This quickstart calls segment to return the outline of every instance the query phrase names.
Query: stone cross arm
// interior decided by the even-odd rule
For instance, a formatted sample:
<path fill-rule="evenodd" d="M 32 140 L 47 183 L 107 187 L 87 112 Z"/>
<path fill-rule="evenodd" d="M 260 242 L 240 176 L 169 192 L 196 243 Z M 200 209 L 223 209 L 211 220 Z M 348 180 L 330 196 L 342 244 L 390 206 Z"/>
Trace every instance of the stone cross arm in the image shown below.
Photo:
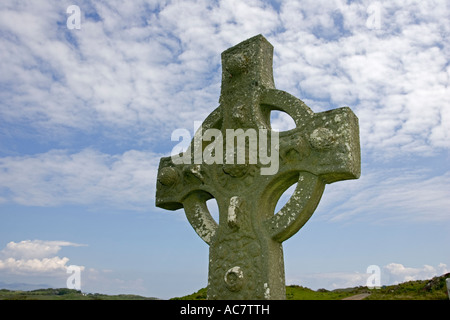
<path fill-rule="evenodd" d="M 294 119 L 297 128 L 280 134 L 279 153 L 281 165 L 277 174 L 272 176 L 260 177 L 268 187 L 261 196 L 261 204 L 273 213 L 277 202 L 282 193 L 293 184 L 300 181 L 290 201 L 274 216 L 267 215 L 270 219 L 264 222 L 273 238 L 282 241 L 293 235 L 307 220 L 315 209 L 322 194 L 325 184 L 348 179 L 357 179 L 360 174 L 359 136 L 358 120 L 350 108 L 346 107 L 315 114 L 300 100 L 282 90 L 270 89 L 263 92 L 260 102 L 261 108 L 286 112 Z M 205 241 L 209 244 L 210 235 L 214 234 L 217 224 L 210 215 L 205 202 L 214 197 L 217 180 L 211 181 L 213 166 L 209 165 L 190 164 L 174 165 L 171 157 L 161 159 L 158 180 L 157 206 L 172 210 L 184 208 L 194 228 Z M 203 130 L 217 127 L 221 120 L 221 114 L 218 107 L 202 124 Z M 282 223 L 282 219 L 289 219 L 292 223 Z M 317 199 L 305 203 L 305 199 Z M 219 167 L 219 173 L 224 174 Z M 190 151 L 194 148 L 192 143 Z M 291 215 L 285 213 L 290 211 Z"/>

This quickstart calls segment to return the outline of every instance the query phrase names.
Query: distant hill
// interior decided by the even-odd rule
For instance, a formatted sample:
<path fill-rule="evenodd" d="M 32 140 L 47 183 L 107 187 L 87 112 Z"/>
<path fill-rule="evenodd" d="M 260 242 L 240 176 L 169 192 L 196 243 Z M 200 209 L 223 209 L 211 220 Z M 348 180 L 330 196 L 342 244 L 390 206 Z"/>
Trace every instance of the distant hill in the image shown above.
<path fill-rule="evenodd" d="M 108 295 L 96 293 L 92 294 L 92 293 L 87 294 L 77 290 L 62 288 L 56 289 L 48 288 L 46 289 L 41 289 L 29 291 L 12 290 L 4 289 L 0 289 L 0 300 L 159 300 L 156 298 L 151 298 L 134 295 L 123 294 L 117 295 Z"/>
<path fill-rule="evenodd" d="M 324 289 L 313 290 L 302 286 L 291 285 L 286 287 L 286 295 L 288 300 L 339 300 L 363 293 L 370 293 L 370 295 L 363 300 L 449 300 L 446 285 L 446 278 L 450 278 L 450 272 L 441 276 L 435 277 L 429 280 L 422 280 L 410 281 L 395 285 L 385 286 L 379 289 L 370 289 L 364 286 L 333 290 L 331 291 Z M 35 290 L 28 290 L 0 289 L 0 300 L 158 300 L 157 298 L 123 294 L 117 295 L 109 295 L 97 293 L 91 293 L 87 294 L 76 290 L 64 288 L 57 289 L 47 288 L 42 288 Z M 194 293 L 183 297 L 172 298 L 171 300 L 206 300 L 206 287 Z M 25 284 L 14 284 L 13 286 L 21 287 L 22 285 L 29 286 Z M 4 285 L 0 281 L 0 288 Z"/>
<path fill-rule="evenodd" d="M 50 285 L 42 284 L 37 284 L 17 283 L 9 283 L 1 282 L 0 280 L 0 288 L 2 289 L 17 290 L 24 291 L 28 291 L 40 289 L 44 289 L 51 288 L 51 286 Z"/>

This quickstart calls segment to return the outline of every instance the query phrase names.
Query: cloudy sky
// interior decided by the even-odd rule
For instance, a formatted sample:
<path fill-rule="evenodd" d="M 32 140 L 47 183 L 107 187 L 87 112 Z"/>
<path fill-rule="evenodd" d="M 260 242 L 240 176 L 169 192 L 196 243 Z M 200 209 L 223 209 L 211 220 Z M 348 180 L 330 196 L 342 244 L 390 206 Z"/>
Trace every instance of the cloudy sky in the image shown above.
<path fill-rule="evenodd" d="M 102 1 L 2 0 L 0 9 L 0 282 L 39 284 L 65 288 L 68 266 L 80 266 L 82 292 L 130 293 L 167 298 L 191 293 L 207 285 L 208 247 L 195 233 L 180 210 L 173 212 L 159 209 L 154 206 L 157 167 L 160 157 L 169 155 L 176 142 L 171 141 L 171 133 L 180 127 L 193 131 L 194 121 L 201 121 L 218 106 L 221 76 L 220 53 L 226 49 L 254 35 L 263 34 L 274 46 L 274 75 L 276 87 L 302 99 L 315 113 L 348 105 L 359 118 L 362 155 L 361 179 L 328 185 L 315 214 L 300 232 L 284 243 L 286 283 L 326 289 L 366 284 L 368 266 L 380 266 L 381 285 L 426 278 L 450 272 L 450 88 L 449 7 L 445 0 L 347 1 L 343 0 L 267 1 L 258 0 L 188 1 Z M 291 123 L 286 115 L 274 114 L 271 121 L 282 131 Z"/>

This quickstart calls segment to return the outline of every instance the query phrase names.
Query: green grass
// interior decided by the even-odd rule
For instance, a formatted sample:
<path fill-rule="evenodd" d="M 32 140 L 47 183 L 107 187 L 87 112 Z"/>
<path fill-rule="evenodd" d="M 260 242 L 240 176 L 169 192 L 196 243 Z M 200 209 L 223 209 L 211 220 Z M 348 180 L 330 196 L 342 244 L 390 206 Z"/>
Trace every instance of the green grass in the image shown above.
<path fill-rule="evenodd" d="M 329 291 L 324 289 L 320 289 L 316 291 L 300 286 L 293 285 L 286 287 L 286 296 L 287 300 L 339 300 L 349 296 L 356 294 L 360 292 L 354 291 Z M 177 297 L 170 300 L 206 300 L 207 296 L 207 288 L 203 288 L 198 291 L 192 294 L 181 297 Z"/>
<path fill-rule="evenodd" d="M 320 289 L 316 291 L 305 287 L 292 285 L 286 287 L 286 296 L 287 300 L 340 300 L 347 297 L 361 293 L 357 289 L 350 291 L 339 291 L 335 290 L 333 291 L 329 291 L 324 289 Z"/>
<path fill-rule="evenodd" d="M 444 275 L 439 277 L 435 277 L 430 280 L 421 280 L 405 282 L 397 285 L 393 285 L 370 291 L 373 293 L 365 300 L 449 300 L 445 279 L 450 277 L 450 272 Z"/>
<path fill-rule="evenodd" d="M 450 277 L 450 272 L 439 277 L 435 277 L 430 280 L 420 280 L 407 282 L 396 285 L 384 286 L 379 289 L 370 289 L 364 286 L 342 289 L 338 289 L 331 291 L 320 289 L 316 291 L 302 286 L 292 285 L 286 287 L 286 296 L 287 300 L 340 300 L 355 295 L 366 293 L 371 294 L 363 300 L 449 300 L 445 280 Z M 206 287 L 192 294 L 181 297 L 172 298 L 172 300 L 205 300 L 207 296 Z"/>
<path fill-rule="evenodd" d="M 206 300 L 207 296 L 207 289 L 205 288 L 203 288 L 198 291 L 192 294 L 181 297 L 176 297 L 169 300 Z"/>

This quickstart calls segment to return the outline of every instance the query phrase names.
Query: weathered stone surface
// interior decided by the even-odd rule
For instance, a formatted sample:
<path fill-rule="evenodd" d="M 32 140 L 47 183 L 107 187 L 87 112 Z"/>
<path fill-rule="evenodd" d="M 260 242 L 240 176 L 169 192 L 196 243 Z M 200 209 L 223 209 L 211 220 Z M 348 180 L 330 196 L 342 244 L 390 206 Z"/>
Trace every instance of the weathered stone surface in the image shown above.
<path fill-rule="evenodd" d="M 447 278 L 446 281 L 447 290 L 449 299 L 450 299 L 450 278 Z"/>
<path fill-rule="evenodd" d="M 222 52 L 222 85 L 219 107 L 208 116 L 197 134 L 201 136 L 213 128 L 222 135 L 223 140 L 214 140 L 224 148 L 231 129 L 245 130 L 232 139 L 237 141 L 252 129 L 257 133 L 258 149 L 252 149 L 251 136 L 245 144 L 245 163 L 227 162 L 228 148 L 215 163 L 175 163 L 171 157 L 161 158 L 157 183 L 156 206 L 170 210 L 184 208 L 187 217 L 196 232 L 210 247 L 210 257 L 208 281 L 208 299 L 285 299 L 285 282 L 282 243 L 297 232 L 310 218 L 319 202 L 326 184 L 348 179 L 357 179 L 360 174 L 360 153 L 358 120 L 350 108 L 346 107 L 316 114 L 299 99 L 283 91 L 275 89 L 272 72 L 273 46 L 261 34 Z M 292 117 L 296 125 L 295 129 L 279 133 L 271 130 L 270 113 L 273 109 L 283 111 Z M 274 214 L 275 207 L 281 195 L 294 183 L 298 183 L 292 197 L 280 211 Z M 219 210 L 219 223 L 212 218 L 205 201 L 216 198 Z M 268 164 L 261 155 L 262 150 L 267 154 L 276 155 L 277 165 L 272 173 Z M 200 147 L 202 152 L 211 147 L 213 138 L 196 146 L 194 141 L 187 153 L 191 153 L 193 160 L 195 148 Z M 252 157 L 255 150 L 260 153 L 255 162 Z M 228 159 L 236 160 L 237 149 L 232 149 L 234 156 Z M 264 145 L 262 133 L 268 133 Z"/>

